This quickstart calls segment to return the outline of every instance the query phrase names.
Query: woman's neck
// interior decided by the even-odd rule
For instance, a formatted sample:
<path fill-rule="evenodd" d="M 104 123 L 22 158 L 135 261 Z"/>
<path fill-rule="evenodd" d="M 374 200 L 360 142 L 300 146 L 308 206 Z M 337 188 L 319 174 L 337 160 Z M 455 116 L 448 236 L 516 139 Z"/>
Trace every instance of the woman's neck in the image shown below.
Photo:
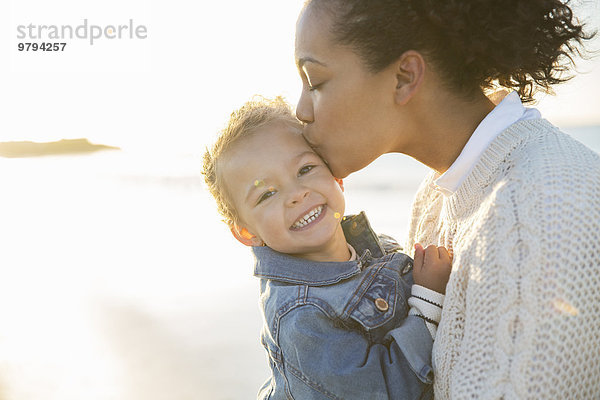
<path fill-rule="evenodd" d="M 408 155 L 442 174 L 453 164 L 477 127 L 486 116 L 496 106 L 482 93 L 469 101 L 434 86 L 425 85 L 404 112 L 404 116 L 410 118 L 406 128 L 413 130 L 408 134 L 402 136 L 411 138 L 408 142 L 401 145 L 400 152 Z"/>

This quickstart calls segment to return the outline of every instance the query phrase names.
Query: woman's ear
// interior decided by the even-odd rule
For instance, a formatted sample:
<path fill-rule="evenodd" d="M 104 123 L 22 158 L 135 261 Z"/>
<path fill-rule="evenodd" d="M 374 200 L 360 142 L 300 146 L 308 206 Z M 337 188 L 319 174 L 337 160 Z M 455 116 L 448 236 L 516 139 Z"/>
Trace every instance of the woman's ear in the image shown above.
<path fill-rule="evenodd" d="M 344 187 L 343 180 L 339 178 L 334 178 L 340 187 L 342 191 L 343 193 L 344 191 Z"/>
<path fill-rule="evenodd" d="M 407 104 L 419 88 L 424 78 L 426 65 L 425 61 L 420 53 L 413 50 L 409 50 L 402 54 L 394 64 L 396 79 L 396 84 L 395 99 L 397 104 L 402 105 Z"/>
<path fill-rule="evenodd" d="M 260 246 L 264 245 L 263 241 L 255 235 L 251 234 L 245 227 L 240 227 L 234 223 L 234 225 L 230 227 L 231 232 L 236 239 L 243 244 L 247 246 Z"/>

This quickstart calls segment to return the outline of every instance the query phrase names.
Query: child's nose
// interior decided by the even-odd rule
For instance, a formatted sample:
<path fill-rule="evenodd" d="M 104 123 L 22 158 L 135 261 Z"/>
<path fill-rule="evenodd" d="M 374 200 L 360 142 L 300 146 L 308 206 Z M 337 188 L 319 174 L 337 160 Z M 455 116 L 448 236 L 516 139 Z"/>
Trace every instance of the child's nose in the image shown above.
<path fill-rule="evenodd" d="M 307 188 L 303 187 L 298 187 L 292 192 L 290 194 L 288 198 L 288 206 L 294 206 L 299 204 L 303 202 L 308 196 L 310 192 Z"/>

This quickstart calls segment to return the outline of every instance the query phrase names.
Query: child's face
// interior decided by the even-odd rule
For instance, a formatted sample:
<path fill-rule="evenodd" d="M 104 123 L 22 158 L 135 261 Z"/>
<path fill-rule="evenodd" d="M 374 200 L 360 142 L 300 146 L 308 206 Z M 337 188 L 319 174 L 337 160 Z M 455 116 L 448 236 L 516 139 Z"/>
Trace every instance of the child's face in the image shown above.
<path fill-rule="evenodd" d="M 301 129 L 282 122 L 274 122 L 262 128 L 257 132 L 235 144 L 226 154 L 223 161 L 222 176 L 229 194 L 241 220 L 241 225 L 267 245 L 277 251 L 298 256 L 325 255 L 338 239 L 345 241 L 340 224 L 340 219 L 344 212 L 345 204 L 342 190 L 322 160 L 307 144 L 301 134 Z"/>

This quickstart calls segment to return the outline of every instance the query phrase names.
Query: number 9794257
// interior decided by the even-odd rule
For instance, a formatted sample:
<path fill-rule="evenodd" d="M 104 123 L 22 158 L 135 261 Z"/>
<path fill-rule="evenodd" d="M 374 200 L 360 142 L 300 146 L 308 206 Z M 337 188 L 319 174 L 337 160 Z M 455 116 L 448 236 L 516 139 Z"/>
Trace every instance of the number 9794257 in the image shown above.
<path fill-rule="evenodd" d="M 66 43 L 60 43 L 44 42 L 40 43 L 32 42 L 26 42 L 24 43 L 20 42 L 17 47 L 19 51 L 64 51 L 65 47 L 66 47 Z"/>

